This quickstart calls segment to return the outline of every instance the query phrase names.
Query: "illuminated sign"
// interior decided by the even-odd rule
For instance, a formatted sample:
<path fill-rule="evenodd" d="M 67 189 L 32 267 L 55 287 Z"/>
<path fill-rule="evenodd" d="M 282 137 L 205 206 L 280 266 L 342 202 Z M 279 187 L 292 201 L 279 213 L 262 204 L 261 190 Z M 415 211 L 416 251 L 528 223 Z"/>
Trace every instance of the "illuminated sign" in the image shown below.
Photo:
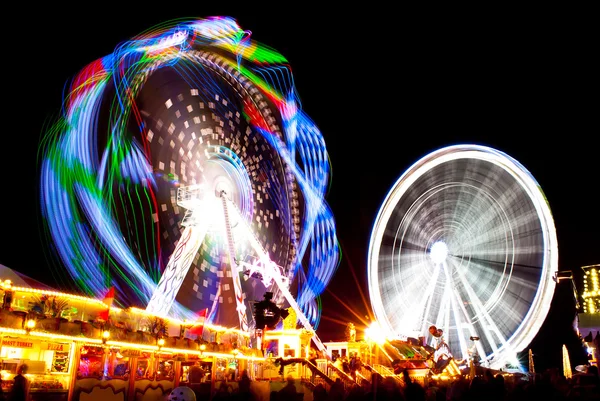
<path fill-rule="evenodd" d="M 70 344 L 61 343 L 44 342 L 40 345 L 42 350 L 61 351 L 69 351 L 70 349 Z"/>
<path fill-rule="evenodd" d="M 17 339 L 4 339 L 1 344 L 2 344 L 2 347 L 6 347 L 25 348 L 33 348 L 35 342 Z"/>
<path fill-rule="evenodd" d="M 31 341 L 20 339 L 4 339 L 1 343 L 2 347 L 26 348 L 29 349 L 39 346 L 40 350 L 61 351 L 70 351 L 71 344 L 65 343 L 43 342 Z"/>

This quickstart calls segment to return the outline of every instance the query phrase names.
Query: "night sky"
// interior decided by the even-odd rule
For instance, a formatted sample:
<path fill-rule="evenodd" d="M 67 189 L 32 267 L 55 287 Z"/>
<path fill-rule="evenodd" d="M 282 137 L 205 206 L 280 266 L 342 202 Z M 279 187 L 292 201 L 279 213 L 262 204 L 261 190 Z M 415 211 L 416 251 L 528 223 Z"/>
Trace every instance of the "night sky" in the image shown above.
<path fill-rule="evenodd" d="M 584 22 L 526 17 L 493 20 L 419 15 L 395 17 L 381 9 L 353 15 L 319 16 L 300 10 L 274 17 L 245 15 L 231 11 L 205 10 L 200 6 L 180 12 L 124 13 L 105 9 L 92 12 L 69 12 L 50 18 L 42 13 L 15 18 L 4 49 L 5 73 L 3 82 L 4 116 L 1 165 L 5 180 L 0 201 L 3 228 L 0 263 L 51 285 L 55 285 L 41 229 L 38 183 L 37 153 L 44 125 L 59 112 L 65 83 L 85 65 L 112 52 L 117 44 L 156 24 L 176 17 L 226 15 L 236 18 L 242 29 L 250 30 L 254 39 L 275 48 L 289 60 L 303 108 L 323 133 L 331 159 L 332 180 L 327 200 L 335 216 L 343 257 L 337 273 L 322 299 L 323 315 L 318 332 L 323 341 L 342 339 L 345 323 L 352 320 L 359 328 L 370 319 L 366 264 L 370 232 L 381 203 L 400 175 L 420 158 L 441 147 L 462 143 L 485 145 L 501 150 L 522 163 L 539 183 L 548 200 L 555 222 L 559 244 L 559 270 L 573 270 L 577 285 L 581 287 L 581 267 L 600 262 L 600 232 L 597 103 L 598 86 L 591 31 Z M 575 315 L 570 284 L 558 285 L 550 315 L 532 346 L 542 365 L 554 365 L 562 343 L 570 340 L 570 325 Z"/>

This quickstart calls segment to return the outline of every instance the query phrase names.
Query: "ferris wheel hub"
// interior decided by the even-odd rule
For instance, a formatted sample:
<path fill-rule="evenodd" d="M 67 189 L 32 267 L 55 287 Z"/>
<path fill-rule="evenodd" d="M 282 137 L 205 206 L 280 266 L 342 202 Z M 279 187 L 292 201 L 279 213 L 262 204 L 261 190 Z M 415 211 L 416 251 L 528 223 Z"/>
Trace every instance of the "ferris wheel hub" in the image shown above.
<path fill-rule="evenodd" d="M 430 247 L 430 256 L 432 260 L 435 264 L 442 264 L 446 259 L 448 255 L 448 248 L 446 244 L 442 241 L 437 241 Z"/>
<path fill-rule="evenodd" d="M 213 154 L 211 158 L 205 163 L 202 175 L 203 182 L 207 191 L 207 195 L 211 193 L 214 194 L 215 198 L 220 198 L 224 195 L 227 199 L 234 203 L 239 209 L 247 211 L 252 202 L 252 191 L 249 177 L 246 171 L 238 164 L 233 162 L 231 158 L 225 158 L 217 154 Z"/>

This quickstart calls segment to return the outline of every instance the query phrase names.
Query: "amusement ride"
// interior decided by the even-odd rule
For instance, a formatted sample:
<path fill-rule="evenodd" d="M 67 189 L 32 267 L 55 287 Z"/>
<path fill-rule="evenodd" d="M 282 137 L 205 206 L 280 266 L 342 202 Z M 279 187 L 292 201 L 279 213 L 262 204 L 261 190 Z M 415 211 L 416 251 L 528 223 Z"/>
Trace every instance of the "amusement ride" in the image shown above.
<path fill-rule="evenodd" d="M 49 146 L 42 167 L 42 204 L 49 231 L 64 265 L 83 290 L 90 294 L 102 293 L 114 281 L 120 301 L 145 306 L 148 313 L 194 320 L 198 311 L 207 310 L 207 321 L 248 331 L 254 329 L 253 305 L 268 291 L 276 304 L 293 308 L 300 323 L 313 332 L 321 319 L 318 299 L 338 267 L 339 255 L 333 216 L 324 199 L 330 170 L 325 144 L 320 131 L 301 108 L 287 60 L 277 52 L 250 39 L 250 32 L 242 30 L 232 18 L 217 17 L 192 21 L 173 21 L 148 31 L 118 46 L 114 53 L 89 65 L 73 80 L 63 118 L 48 137 Z M 314 340 L 319 348 L 324 349 L 315 331 Z"/>
<path fill-rule="evenodd" d="M 383 331 L 391 338 L 416 338 L 427 335 L 427 342 L 433 346 L 443 336 L 447 355 L 466 361 L 476 354 L 484 366 L 497 369 L 519 365 L 516 354 L 529 345 L 547 316 L 555 287 L 554 277 L 558 269 L 557 240 L 553 219 L 546 199 L 539 185 L 525 167 L 513 158 L 498 150 L 480 145 L 462 144 L 439 149 L 427 155 L 408 168 L 391 188 L 377 215 L 369 245 L 368 266 L 369 291 L 375 316 Z"/>

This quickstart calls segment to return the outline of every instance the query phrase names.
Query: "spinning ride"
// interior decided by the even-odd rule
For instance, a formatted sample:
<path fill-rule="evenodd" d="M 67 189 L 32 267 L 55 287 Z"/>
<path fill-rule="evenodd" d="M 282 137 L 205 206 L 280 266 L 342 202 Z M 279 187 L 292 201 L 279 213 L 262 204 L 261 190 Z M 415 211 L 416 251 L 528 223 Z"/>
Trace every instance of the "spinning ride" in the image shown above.
<path fill-rule="evenodd" d="M 250 35 L 229 18 L 212 18 L 193 21 L 172 21 L 120 45 L 114 53 L 89 65 L 74 79 L 62 118 L 50 131 L 42 168 L 42 205 L 49 232 L 62 261 L 78 284 L 89 294 L 98 294 L 115 283 L 119 299 L 128 304 L 141 304 L 154 314 L 193 319 L 198 311 L 208 309 L 210 322 L 246 330 L 253 327 L 251 304 L 272 291 L 275 302 L 294 307 L 302 323 L 309 328 L 318 326 L 320 313 L 317 300 L 338 266 L 338 250 L 333 217 L 324 197 L 329 178 L 328 156 L 321 133 L 299 106 L 290 69 L 282 55 L 249 39 Z"/>
<path fill-rule="evenodd" d="M 424 157 L 408 169 L 393 186 L 381 207 L 373 228 L 369 246 L 368 275 L 370 296 L 377 321 L 390 337 L 417 337 L 426 335 L 430 326 L 440 327 L 453 357 L 468 359 L 472 338 L 477 338 L 475 345 L 484 366 L 498 368 L 517 363 L 515 355 L 530 343 L 546 318 L 554 291 L 553 277 L 557 269 L 557 238 L 549 207 L 537 182 L 523 166 L 505 153 L 488 147 L 473 145 L 455 145 L 438 150 Z M 428 335 L 428 343 L 434 344 L 435 336 Z"/>

